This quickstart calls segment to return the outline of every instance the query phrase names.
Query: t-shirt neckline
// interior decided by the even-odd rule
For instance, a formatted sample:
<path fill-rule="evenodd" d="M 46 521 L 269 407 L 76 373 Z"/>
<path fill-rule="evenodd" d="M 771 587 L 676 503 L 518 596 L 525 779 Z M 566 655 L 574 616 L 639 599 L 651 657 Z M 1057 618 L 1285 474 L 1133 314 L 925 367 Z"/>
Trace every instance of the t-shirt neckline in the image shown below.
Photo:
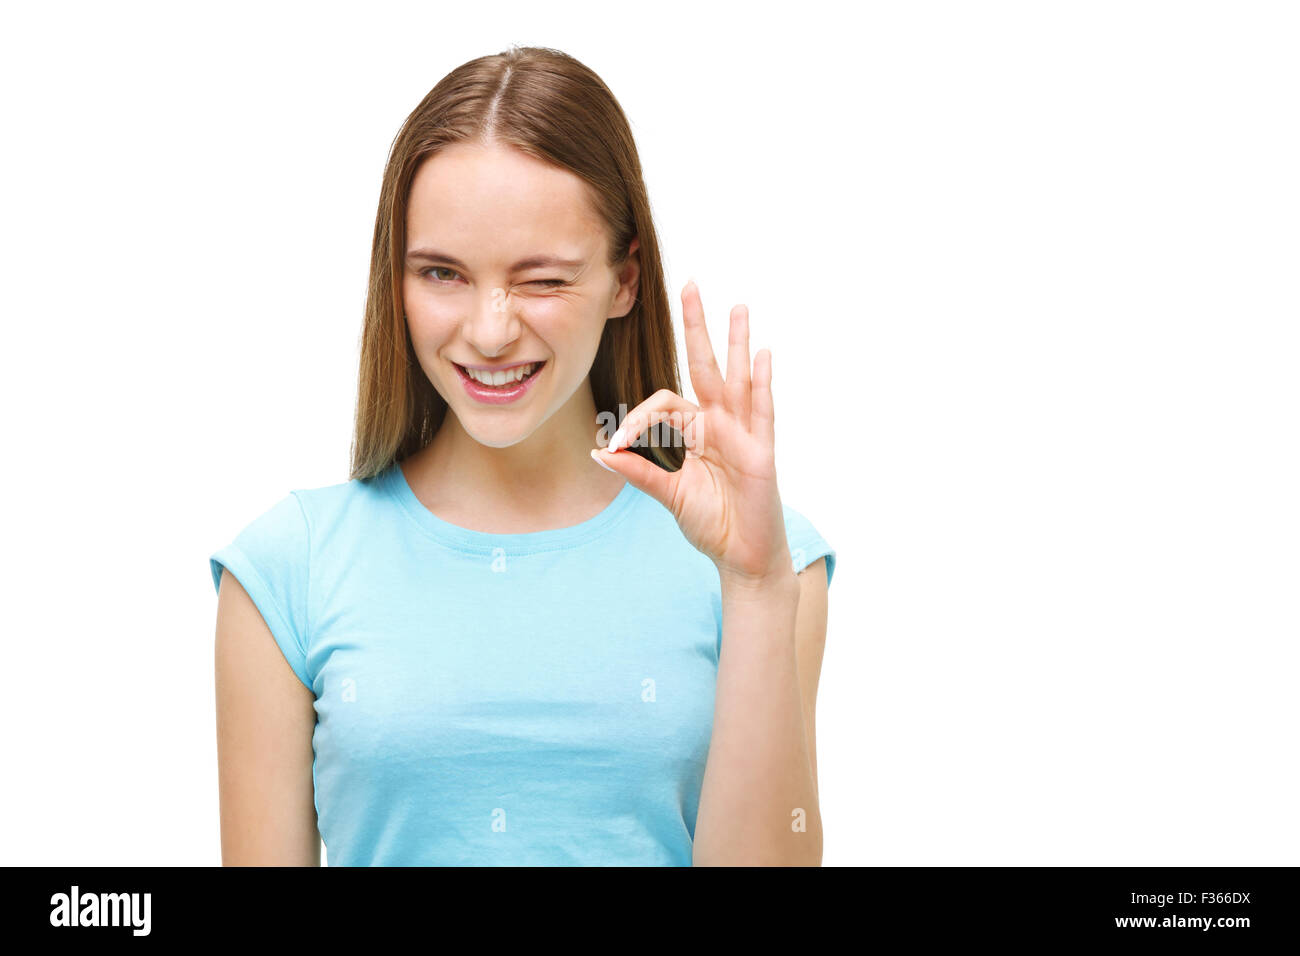
<path fill-rule="evenodd" d="M 629 510 L 639 491 L 629 482 L 625 482 L 620 491 L 608 505 L 593 517 L 572 526 L 522 533 L 492 533 L 477 531 L 453 524 L 435 515 L 416 496 L 405 477 L 399 462 L 394 461 L 381 475 L 381 484 L 415 523 L 432 538 L 451 548 L 476 553 L 491 554 L 498 548 L 512 554 L 533 553 L 565 549 L 585 543 L 603 534 L 616 524 Z"/>

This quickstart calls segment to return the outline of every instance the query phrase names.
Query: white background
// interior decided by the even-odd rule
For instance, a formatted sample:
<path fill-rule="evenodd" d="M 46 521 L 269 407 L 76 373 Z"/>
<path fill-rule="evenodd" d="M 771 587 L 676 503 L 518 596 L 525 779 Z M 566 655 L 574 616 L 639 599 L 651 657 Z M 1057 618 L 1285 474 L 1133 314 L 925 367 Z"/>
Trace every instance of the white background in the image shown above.
<path fill-rule="evenodd" d="M 699 4 L 431 4 L 23 5 L 8 11 L 2 44 L 5 482 L 0 863 L 209 865 L 220 862 L 212 662 L 216 598 L 206 559 L 288 490 L 346 481 L 371 234 L 386 151 L 408 111 L 452 67 L 515 43 L 560 47 L 601 74 L 631 119 L 644 164 L 679 322 L 681 285 L 698 279 L 715 342 L 724 345 L 729 306 L 749 304 L 755 347 L 773 349 L 781 491 L 838 549 L 817 731 L 826 864 L 1294 865 L 1300 862 L 1296 752 L 1300 233 L 1298 16 L 1288 3 L 1090 3 Z"/>

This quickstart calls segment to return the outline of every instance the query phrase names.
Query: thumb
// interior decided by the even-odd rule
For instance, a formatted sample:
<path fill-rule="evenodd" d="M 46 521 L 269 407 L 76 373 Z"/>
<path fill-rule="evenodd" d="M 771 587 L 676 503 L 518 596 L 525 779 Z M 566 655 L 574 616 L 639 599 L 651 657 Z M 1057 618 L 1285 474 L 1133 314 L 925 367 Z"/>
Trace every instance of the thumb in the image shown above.
<path fill-rule="evenodd" d="M 593 448 L 590 453 L 593 460 L 607 469 L 621 475 L 633 486 L 656 500 L 671 511 L 672 492 L 675 474 L 652 463 L 640 455 L 626 449 L 611 453 L 602 448 Z"/>

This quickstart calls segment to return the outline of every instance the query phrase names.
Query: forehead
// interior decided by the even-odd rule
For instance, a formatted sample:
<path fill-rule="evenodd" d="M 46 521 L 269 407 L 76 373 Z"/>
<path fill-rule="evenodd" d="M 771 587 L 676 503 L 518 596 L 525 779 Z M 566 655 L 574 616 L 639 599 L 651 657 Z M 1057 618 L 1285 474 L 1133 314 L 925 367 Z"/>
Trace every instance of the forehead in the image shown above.
<path fill-rule="evenodd" d="M 407 209 L 407 248 L 433 246 L 476 266 L 503 265 L 528 255 L 548 253 L 587 259 L 600 247 L 605 229 L 593 208 L 589 188 L 579 177 L 512 148 L 498 145 L 454 144 L 422 162 L 413 179 Z"/>

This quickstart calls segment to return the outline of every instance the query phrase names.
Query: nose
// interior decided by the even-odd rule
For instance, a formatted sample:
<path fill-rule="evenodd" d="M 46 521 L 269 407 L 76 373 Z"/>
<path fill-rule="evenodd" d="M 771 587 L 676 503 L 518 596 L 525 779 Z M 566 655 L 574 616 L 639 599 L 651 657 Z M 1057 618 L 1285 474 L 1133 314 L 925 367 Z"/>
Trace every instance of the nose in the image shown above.
<path fill-rule="evenodd" d="M 520 337 L 521 325 L 510 307 L 508 291 L 500 287 L 493 287 L 476 297 L 472 310 L 463 327 L 463 333 L 467 341 L 481 354 L 489 359 L 505 352 Z"/>

